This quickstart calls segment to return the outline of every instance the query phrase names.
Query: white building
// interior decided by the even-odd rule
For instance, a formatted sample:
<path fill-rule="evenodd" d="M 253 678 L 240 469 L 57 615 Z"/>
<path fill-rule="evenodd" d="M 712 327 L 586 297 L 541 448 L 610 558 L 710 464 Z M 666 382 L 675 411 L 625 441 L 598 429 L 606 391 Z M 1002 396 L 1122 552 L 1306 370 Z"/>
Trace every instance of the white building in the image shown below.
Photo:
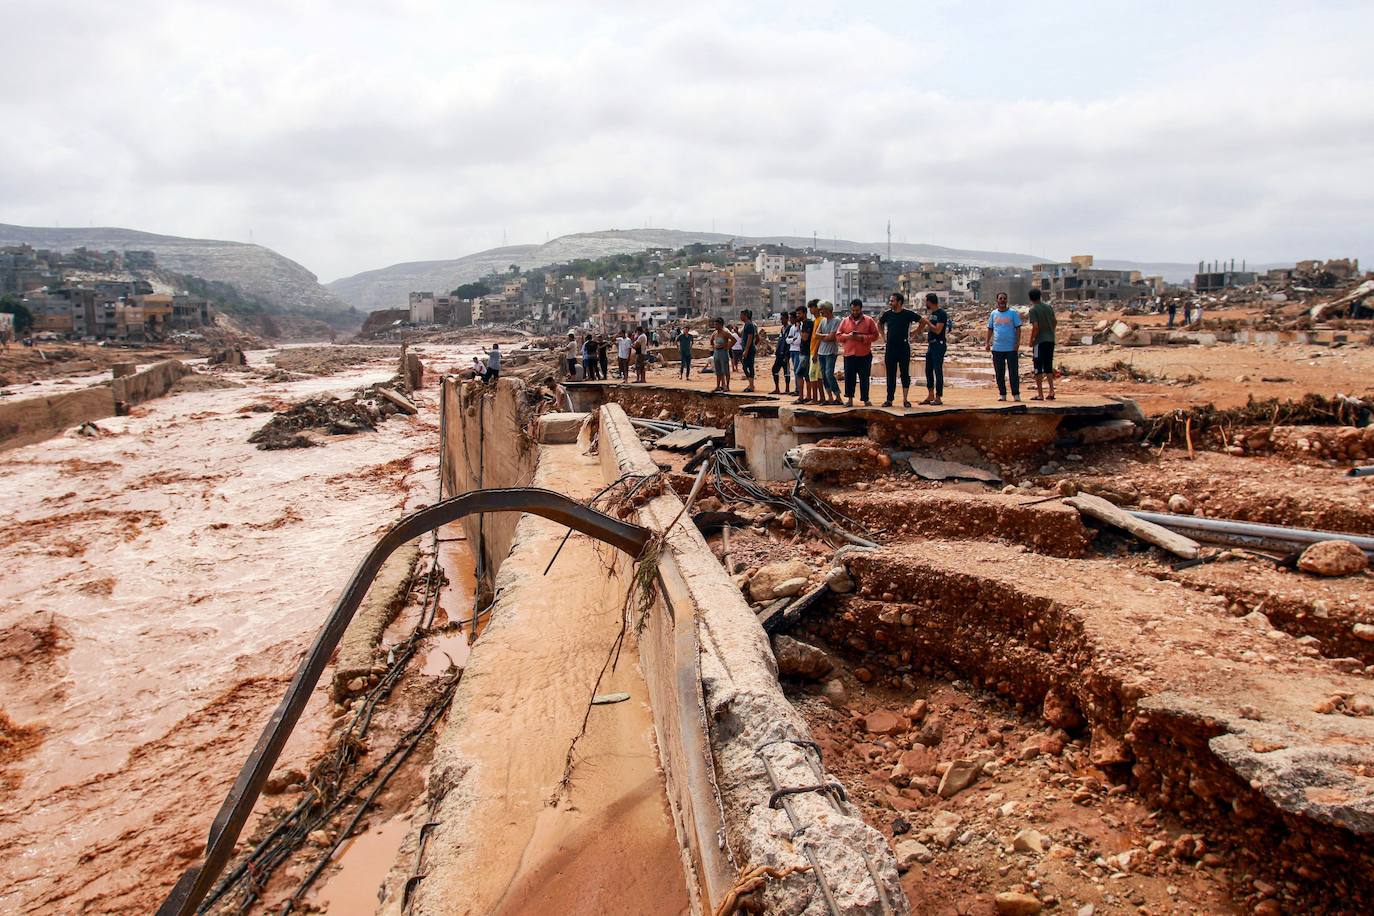
<path fill-rule="evenodd" d="M 842 264 L 827 260 L 806 265 L 805 274 L 806 301 L 817 299 L 824 301 L 830 301 L 835 307 L 837 314 L 841 313 L 852 299 L 860 297 L 860 272 L 858 263 Z"/>
<path fill-rule="evenodd" d="M 433 292 L 410 292 L 409 297 L 409 321 L 413 324 L 434 324 L 435 304 L 435 297 Z"/>
<path fill-rule="evenodd" d="M 785 256 L 778 254 L 772 254 L 765 252 L 761 252 L 755 257 L 754 268 L 757 273 L 761 275 L 763 282 L 768 283 L 775 282 L 786 269 L 786 261 Z"/>

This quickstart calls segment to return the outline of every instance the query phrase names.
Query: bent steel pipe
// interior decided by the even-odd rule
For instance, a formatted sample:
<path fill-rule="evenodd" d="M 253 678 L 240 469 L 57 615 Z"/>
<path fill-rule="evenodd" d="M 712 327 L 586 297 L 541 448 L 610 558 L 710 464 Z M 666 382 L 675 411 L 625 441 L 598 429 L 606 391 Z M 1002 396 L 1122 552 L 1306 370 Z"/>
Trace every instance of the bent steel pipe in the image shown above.
<path fill-rule="evenodd" d="M 493 512 L 522 512 L 538 515 L 609 544 L 637 558 L 652 535 L 648 529 L 613 518 L 564 495 L 541 488 L 496 488 L 470 491 L 419 510 L 399 521 L 383 536 L 360 563 L 311 646 L 212 823 L 203 863 L 187 869 L 158 910 L 158 916 L 191 916 L 210 891 L 213 884 L 231 858 L 236 841 L 272 769 L 329 660 L 385 560 L 400 546 L 427 532 L 471 514 Z"/>

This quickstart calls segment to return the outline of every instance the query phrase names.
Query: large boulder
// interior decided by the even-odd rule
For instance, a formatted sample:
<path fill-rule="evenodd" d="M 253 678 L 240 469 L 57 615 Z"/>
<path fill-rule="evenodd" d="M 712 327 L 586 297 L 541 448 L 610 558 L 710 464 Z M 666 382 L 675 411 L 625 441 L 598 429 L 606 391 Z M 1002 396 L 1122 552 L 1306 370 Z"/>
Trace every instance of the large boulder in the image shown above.
<path fill-rule="evenodd" d="M 780 596 L 777 592 L 778 586 L 797 578 L 808 579 L 812 571 L 809 565 L 801 560 L 794 559 L 762 566 L 750 579 L 748 585 L 749 595 L 757 602 L 770 601 Z"/>
<path fill-rule="evenodd" d="M 1368 561 L 1362 549 L 1352 542 L 1339 539 L 1316 542 L 1304 550 L 1298 561 L 1299 568 L 1310 573 L 1326 576 L 1340 576 L 1351 575 L 1365 570 L 1368 566 Z"/>

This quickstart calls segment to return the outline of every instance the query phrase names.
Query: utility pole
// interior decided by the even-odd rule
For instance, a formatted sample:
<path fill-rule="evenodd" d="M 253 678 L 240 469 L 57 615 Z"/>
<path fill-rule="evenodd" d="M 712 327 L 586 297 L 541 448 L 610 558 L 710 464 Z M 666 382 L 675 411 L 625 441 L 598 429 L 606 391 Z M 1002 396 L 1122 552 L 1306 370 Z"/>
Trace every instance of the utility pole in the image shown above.
<path fill-rule="evenodd" d="M 891 244 L 892 246 L 891 233 L 891 224 L 890 219 L 887 222 L 887 258 L 890 262 L 892 259 L 892 251 Z"/>

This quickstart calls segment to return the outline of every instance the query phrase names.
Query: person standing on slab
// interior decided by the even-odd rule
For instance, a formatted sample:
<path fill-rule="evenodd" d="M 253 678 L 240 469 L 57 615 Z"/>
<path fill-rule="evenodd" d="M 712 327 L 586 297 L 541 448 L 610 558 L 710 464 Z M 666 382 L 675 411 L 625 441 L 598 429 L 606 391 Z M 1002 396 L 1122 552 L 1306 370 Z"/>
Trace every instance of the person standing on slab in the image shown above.
<path fill-rule="evenodd" d="M 622 331 L 617 333 L 616 340 L 618 373 L 622 382 L 628 382 L 629 362 L 633 342 L 627 332 Z"/>
<path fill-rule="evenodd" d="M 905 307 L 905 295 L 895 291 L 889 298 L 889 309 L 880 316 L 878 324 L 885 333 L 885 360 L 886 398 L 883 407 L 892 407 L 899 373 L 903 394 L 903 407 L 912 407 L 909 400 L 911 348 L 910 343 L 911 326 L 921 321 L 915 312 Z"/>
<path fill-rule="evenodd" d="M 649 344 L 649 339 L 644 327 L 641 326 L 637 328 L 633 346 L 636 376 L 636 383 L 646 383 L 646 373 Z"/>
<path fill-rule="evenodd" d="M 997 308 L 989 315 L 985 339 L 985 349 L 991 352 L 999 393 L 999 401 L 1007 401 L 1007 376 L 1009 373 L 1011 392 L 1014 400 L 1020 403 L 1019 384 L 1019 348 L 1022 319 L 1018 313 L 1008 307 L 1007 293 L 997 293 Z"/>
<path fill-rule="evenodd" d="M 742 345 L 740 362 L 742 373 L 747 381 L 744 392 L 753 392 L 755 388 L 755 364 L 758 347 L 758 327 L 753 321 L 751 310 L 746 309 L 740 311 L 741 328 L 740 341 Z"/>
<path fill-rule="evenodd" d="M 928 395 L 920 404 L 937 405 L 942 404 L 943 387 L 943 366 L 947 348 L 947 335 L 949 320 L 946 311 L 940 307 L 938 295 L 934 291 L 926 294 L 927 315 L 922 318 L 920 325 L 927 333 L 927 347 L 925 355 L 925 370 Z"/>
<path fill-rule="evenodd" d="M 716 391 L 730 391 L 731 349 L 738 337 L 726 327 L 722 318 L 716 318 L 709 339 L 711 349 Z"/>
<path fill-rule="evenodd" d="M 676 339 L 679 349 L 679 379 L 690 379 L 691 364 L 694 336 L 687 327 L 683 326 L 679 329 Z"/>
<path fill-rule="evenodd" d="M 1052 306 L 1042 300 L 1040 289 L 1033 289 L 1028 293 L 1031 304 L 1027 319 L 1030 324 L 1029 340 L 1032 350 L 1032 361 L 1037 393 L 1031 400 L 1045 400 L 1044 385 L 1047 379 L 1049 389 L 1048 400 L 1055 400 L 1054 373 L 1054 357 L 1057 319 Z"/>
<path fill-rule="evenodd" d="M 818 403 L 841 404 L 840 391 L 835 371 L 839 348 L 837 334 L 841 321 L 834 317 L 833 305 L 827 301 L 818 303 L 816 324 L 813 334 L 815 352 L 812 358 L 812 385 Z"/>
<path fill-rule="evenodd" d="M 778 394 L 791 394 L 791 374 L 790 335 L 793 329 L 790 320 L 790 315 L 785 310 L 781 315 L 781 325 L 775 341 L 774 360 L 772 368 L 772 375 L 775 387 L 771 393 Z M 779 389 L 779 378 L 781 372 L 782 389 Z"/>
<path fill-rule="evenodd" d="M 835 337 L 843 348 L 844 358 L 845 393 L 847 406 L 854 407 L 854 390 L 857 382 L 863 406 L 872 406 L 869 397 L 869 392 L 872 361 L 872 343 L 881 335 L 878 326 L 874 319 L 864 314 L 862 300 L 856 298 L 850 302 L 850 314 L 840 324 Z"/>

